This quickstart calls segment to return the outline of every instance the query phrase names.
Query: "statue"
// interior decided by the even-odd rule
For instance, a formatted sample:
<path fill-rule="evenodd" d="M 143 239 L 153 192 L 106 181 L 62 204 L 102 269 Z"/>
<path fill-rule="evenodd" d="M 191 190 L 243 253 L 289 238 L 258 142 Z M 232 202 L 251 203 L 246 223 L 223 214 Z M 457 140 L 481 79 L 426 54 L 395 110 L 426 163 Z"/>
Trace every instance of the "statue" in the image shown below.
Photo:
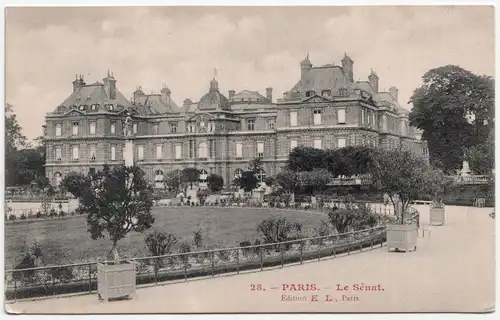
<path fill-rule="evenodd" d="M 127 136 L 132 136 L 132 119 L 130 115 L 131 114 L 127 114 L 127 116 L 125 120 L 123 129 L 124 131 L 124 135 Z"/>

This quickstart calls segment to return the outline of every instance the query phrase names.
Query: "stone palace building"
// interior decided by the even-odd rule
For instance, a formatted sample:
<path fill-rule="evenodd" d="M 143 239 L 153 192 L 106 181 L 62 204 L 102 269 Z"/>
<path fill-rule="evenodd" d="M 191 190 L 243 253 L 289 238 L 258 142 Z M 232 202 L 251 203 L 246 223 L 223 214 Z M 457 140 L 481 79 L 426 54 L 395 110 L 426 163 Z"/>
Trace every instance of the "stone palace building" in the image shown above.
<path fill-rule="evenodd" d="M 226 184 L 248 167 L 249 160 L 258 157 L 262 158 L 263 168 L 260 178 L 278 173 L 285 164 L 289 152 L 295 147 L 301 145 L 317 148 L 339 148 L 352 145 L 380 146 L 384 148 L 407 148 L 417 153 L 427 155 L 427 145 L 420 140 L 418 131 L 409 126 L 408 111 L 398 103 L 398 88 L 392 86 L 388 92 L 380 92 L 378 75 L 372 71 L 366 81 L 354 81 L 354 61 L 346 54 L 338 65 L 313 66 L 308 56 L 300 63 L 301 77 L 282 99 L 273 100 L 273 88 L 265 88 L 265 95 L 256 91 L 244 90 L 238 93 L 229 89 L 227 96 L 219 90 L 219 83 L 215 78 L 210 81 L 208 92 L 196 102 L 186 99 L 181 107 L 171 99 L 171 91 L 164 86 L 158 94 L 146 94 L 138 87 L 130 101 L 117 89 L 117 80 L 110 74 L 100 82 L 87 84 L 80 75 L 73 82 L 73 92 L 52 112 L 46 115 L 45 133 L 47 150 L 46 175 L 56 186 L 68 172 L 87 172 L 97 170 L 105 164 L 136 163 L 145 171 L 148 178 L 159 188 L 164 174 L 171 170 L 192 167 L 200 169 L 202 183 L 211 172 L 221 175 Z M 126 118 L 130 122 L 131 134 L 126 134 L 124 126 Z M 125 148 L 127 140 L 130 147 Z"/>

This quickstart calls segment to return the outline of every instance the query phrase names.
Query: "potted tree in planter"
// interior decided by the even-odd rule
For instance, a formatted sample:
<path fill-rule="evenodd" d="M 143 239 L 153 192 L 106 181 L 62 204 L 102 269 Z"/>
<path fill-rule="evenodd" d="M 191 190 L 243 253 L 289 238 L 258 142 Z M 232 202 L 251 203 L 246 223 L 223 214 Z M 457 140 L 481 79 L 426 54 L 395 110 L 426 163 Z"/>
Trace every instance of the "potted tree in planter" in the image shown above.
<path fill-rule="evenodd" d="M 416 250 L 419 223 L 418 218 L 418 212 L 410 206 L 412 202 L 420 197 L 426 190 L 426 185 L 423 173 L 428 167 L 424 159 L 408 151 L 394 150 L 383 151 L 381 150 L 373 154 L 373 160 L 370 164 L 370 170 L 374 184 L 381 194 L 385 194 L 394 207 L 394 219 L 387 224 L 387 245 L 388 249 L 402 250 L 406 252 L 410 250 Z"/>
<path fill-rule="evenodd" d="M 429 190 L 429 193 L 432 197 L 432 202 L 430 205 L 430 225 L 443 225 L 445 222 L 445 207 L 443 202 L 444 196 L 446 192 L 453 184 L 453 180 L 445 175 L 444 172 L 438 169 L 432 169 L 427 171 L 426 176 L 427 186 Z"/>
<path fill-rule="evenodd" d="M 112 260 L 107 262 L 98 263 L 97 269 L 98 290 L 99 296 L 106 301 L 110 299 L 130 297 L 135 293 L 136 283 L 135 264 L 130 261 L 122 260 L 118 252 L 118 242 L 126 236 L 130 231 L 142 232 L 152 227 L 155 220 L 151 212 L 153 204 L 153 191 L 144 178 L 144 172 L 136 166 L 128 167 L 122 165 L 111 168 L 106 164 L 103 169 L 97 173 L 91 174 L 80 180 L 78 187 L 72 190 L 73 195 L 79 199 L 79 210 L 87 215 L 87 225 L 92 239 L 104 238 L 106 234 L 112 242 L 111 254 Z"/>

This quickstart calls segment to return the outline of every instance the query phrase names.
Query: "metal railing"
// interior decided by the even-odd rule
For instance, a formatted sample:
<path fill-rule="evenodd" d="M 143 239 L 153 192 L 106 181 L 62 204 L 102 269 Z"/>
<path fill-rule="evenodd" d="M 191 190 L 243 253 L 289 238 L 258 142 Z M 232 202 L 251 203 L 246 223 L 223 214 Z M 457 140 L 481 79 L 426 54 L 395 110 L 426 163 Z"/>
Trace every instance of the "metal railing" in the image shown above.
<path fill-rule="evenodd" d="M 382 225 L 368 229 L 318 237 L 313 237 L 274 243 L 182 253 L 159 256 L 128 259 L 136 263 L 136 281 L 137 285 L 148 284 L 157 284 L 161 282 L 176 280 L 186 280 L 190 278 L 207 276 L 212 278 L 216 275 L 228 273 L 239 273 L 246 270 L 263 270 L 270 267 L 282 267 L 286 264 L 295 263 L 301 264 L 308 260 L 320 260 L 325 257 L 334 257 L 340 254 L 350 254 L 356 251 L 371 250 L 378 245 L 382 246 L 386 238 L 386 226 Z M 6 300 L 12 300 L 36 297 L 86 292 L 91 293 L 97 289 L 97 262 L 84 263 L 11 270 L 5 270 Z"/>

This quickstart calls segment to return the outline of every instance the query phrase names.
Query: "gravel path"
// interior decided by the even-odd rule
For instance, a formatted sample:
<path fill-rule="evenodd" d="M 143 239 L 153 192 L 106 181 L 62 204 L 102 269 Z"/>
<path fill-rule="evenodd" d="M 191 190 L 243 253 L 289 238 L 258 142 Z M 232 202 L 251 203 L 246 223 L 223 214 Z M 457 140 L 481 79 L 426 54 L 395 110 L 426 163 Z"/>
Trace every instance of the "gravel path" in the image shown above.
<path fill-rule="evenodd" d="M 447 207 L 446 224 L 440 227 L 432 227 L 431 234 L 419 239 L 417 251 L 408 253 L 390 253 L 384 248 L 302 265 L 232 276 L 223 276 L 212 279 L 198 280 L 138 289 L 135 299 L 105 303 L 99 302 L 96 294 L 61 298 L 19 302 L 6 305 L 6 310 L 18 313 L 188 313 L 225 312 L 448 312 L 485 312 L 494 310 L 495 292 L 495 279 L 494 220 L 489 217 L 490 209 L 463 207 Z M 320 290 L 312 291 L 283 291 L 284 284 L 310 284 L 301 288 L 310 290 L 314 284 Z M 421 223 L 425 225 L 429 218 L 429 211 L 427 206 L 416 206 L 422 212 Z M 251 290 L 252 286 L 260 284 L 265 291 Z M 371 291 L 355 291 L 356 285 L 359 289 L 368 287 Z M 338 285 L 343 288 L 347 285 L 347 291 L 337 291 Z M 315 294 L 318 301 L 313 301 Z"/>

